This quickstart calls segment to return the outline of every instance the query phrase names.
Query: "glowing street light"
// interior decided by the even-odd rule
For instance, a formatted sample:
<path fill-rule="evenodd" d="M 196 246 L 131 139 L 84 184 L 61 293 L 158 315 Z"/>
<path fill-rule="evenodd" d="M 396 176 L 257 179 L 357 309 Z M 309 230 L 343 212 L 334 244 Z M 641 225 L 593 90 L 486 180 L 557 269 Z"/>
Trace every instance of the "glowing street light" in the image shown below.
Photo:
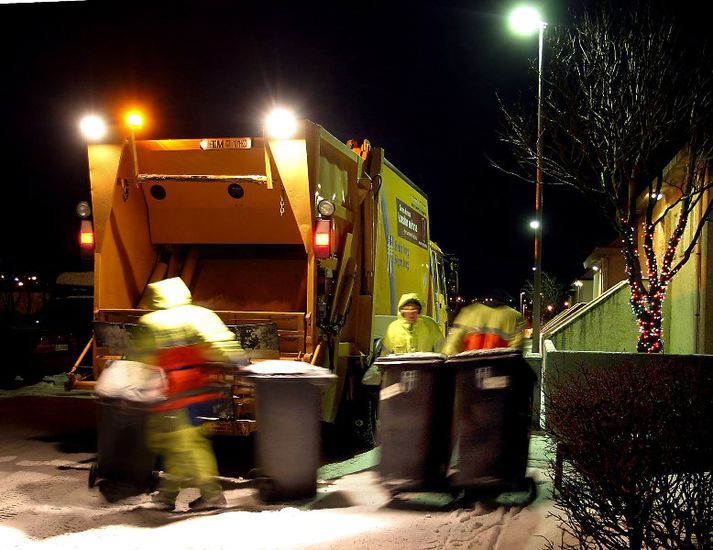
<path fill-rule="evenodd" d="M 530 228 L 535 229 L 539 229 L 540 227 L 540 222 L 537 220 L 531 220 L 529 224 Z"/>
<path fill-rule="evenodd" d="M 509 17 L 509 22 L 511 30 L 516 34 L 523 36 L 529 36 L 535 33 L 543 23 L 538 10 L 531 6 L 523 5 L 513 9 Z"/>
<path fill-rule="evenodd" d="M 265 120 L 265 128 L 266 134 L 270 137 L 278 139 L 288 139 L 294 136 L 297 130 L 297 120 L 294 114 L 289 110 L 282 108 L 277 108 L 268 114 Z"/>
<path fill-rule="evenodd" d="M 542 75 L 544 32 L 546 25 L 538 11 L 533 7 L 522 5 L 514 9 L 511 13 L 509 19 L 511 29 L 518 35 L 530 35 L 537 31 L 539 36 L 538 45 L 538 84 L 536 162 L 536 188 L 535 209 L 537 226 L 530 225 L 535 231 L 534 257 L 535 263 L 533 281 L 533 296 L 538 296 L 541 290 L 542 234 L 542 193 L 541 189 L 542 171 Z M 533 309 L 532 353 L 539 353 L 540 325 L 541 305 L 539 300 L 534 300 Z"/>
<path fill-rule="evenodd" d="M 91 114 L 93 115 L 88 115 L 81 119 L 80 124 L 80 129 L 85 138 L 91 141 L 97 141 L 102 139 L 107 133 L 107 127 L 104 121 L 101 117 Z"/>

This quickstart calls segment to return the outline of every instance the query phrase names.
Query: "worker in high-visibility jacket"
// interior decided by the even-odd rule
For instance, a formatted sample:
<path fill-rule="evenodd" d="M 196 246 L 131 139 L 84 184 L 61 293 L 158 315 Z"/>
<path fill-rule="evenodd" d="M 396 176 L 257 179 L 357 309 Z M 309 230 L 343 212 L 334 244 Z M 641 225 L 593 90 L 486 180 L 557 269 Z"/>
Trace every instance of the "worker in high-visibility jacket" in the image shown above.
<path fill-rule="evenodd" d="M 497 293 L 493 293 L 481 302 L 464 307 L 458 314 L 448 335 L 442 353 L 451 355 L 470 350 L 500 348 L 509 348 L 522 349 L 525 324 L 524 317 L 516 310 L 506 305 L 503 297 Z"/>
<path fill-rule="evenodd" d="M 443 342 L 443 335 L 438 325 L 431 319 L 420 315 L 424 304 L 417 293 L 406 293 L 401 296 L 398 305 L 398 318 L 388 325 L 383 341 L 383 349 L 382 354 L 400 354 L 416 352 L 438 352 Z"/>
<path fill-rule="evenodd" d="M 390 323 L 382 340 L 381 355 L 413 353 L 414 352 L 438 352 L 443 344 L 444 339 L 440 328 L 433 320 L 428 317 L 420 315 L 424 303 L 416 293 L 406 293 L 401 296 L 398 305 L 398 318 Z M 361 382 L 370 386 L 377 386 L 381 384 L 382 374 L 375 362 L 365 373 Z"/>
<path fill-rule="evenodd" d="M 192 304 L 191 292 L 180 278 L 171 278 L 148 285 L 143 302 L 153 311 L 141 317 L 134 332 L 134 356 L 145 363 L 161 367 L 166 377 L 165 398 L 153 407 L 147 421 L 147 441 L 149 448 L 163 458 L 165 473 L 160 482 L 158 493 L 151 498 L 162 508 L 172 509 L 182 487 L 198 487 L 202 496 L 190 504 L 191 509 L 207 509 L 224 507 L 226 502 L 222 489 L 217 480 L 218 470 L 211 444 L 200 426 L 199 411 L 211 402 L 225 397 L 224 390 L 210 383 L 211 365 L 244 363 L 245 355 L 235 336 L 215 313 L 208 309 Z"/>

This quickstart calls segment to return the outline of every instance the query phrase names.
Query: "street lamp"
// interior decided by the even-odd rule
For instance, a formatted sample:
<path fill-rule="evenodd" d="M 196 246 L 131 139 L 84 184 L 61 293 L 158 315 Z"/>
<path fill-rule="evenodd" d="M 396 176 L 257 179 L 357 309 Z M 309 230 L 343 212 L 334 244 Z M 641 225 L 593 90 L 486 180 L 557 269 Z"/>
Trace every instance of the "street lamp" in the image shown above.
<path fill-rule="evenodd" d="M 518 35 L 530 35 L 537 31 L 539 36 L 538 45 L 538 87 L 536 161 L 536 186 L 535 209 L 535 223 L 531 225 L 535 231 L 534 256 L 535 265 L 534 269 L 533 288 L 533 314 L 532 353 L 539 353 L 540 322 L 541 308 L 541 300 L 537 298 L 541 295 L 542 237 L 542 192 L 541 188 L 542 172 L 542 76 L 544 32 L 546 25 L 537 10 L 529 6 L 519 6 L 512 11 L 509 19 L 511 28 Z"/>

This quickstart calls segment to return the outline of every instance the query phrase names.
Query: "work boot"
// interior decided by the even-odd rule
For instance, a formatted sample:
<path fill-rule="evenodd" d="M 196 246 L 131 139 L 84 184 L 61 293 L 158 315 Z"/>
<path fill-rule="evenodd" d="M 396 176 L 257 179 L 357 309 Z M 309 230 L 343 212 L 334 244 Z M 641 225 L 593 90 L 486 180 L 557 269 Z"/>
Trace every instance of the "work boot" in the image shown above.
<path fill-rule="evenodd" d="M 223 494 L 220 493 L 210 497 L 201 496 L 189 503 L 189 508 L 191 511 L 212 510 L 219 509 L 227 507 L 227 502 Z"/>
<path fill-rule="evenodd" d="M 155 509 L 164 510 L 173 510 L 175 507 L 175 501 L 176 495 L 172 496 L 166 493 L 159 491 L 152 494 L 151 497 L 151 502 L 155 505 Z"/>

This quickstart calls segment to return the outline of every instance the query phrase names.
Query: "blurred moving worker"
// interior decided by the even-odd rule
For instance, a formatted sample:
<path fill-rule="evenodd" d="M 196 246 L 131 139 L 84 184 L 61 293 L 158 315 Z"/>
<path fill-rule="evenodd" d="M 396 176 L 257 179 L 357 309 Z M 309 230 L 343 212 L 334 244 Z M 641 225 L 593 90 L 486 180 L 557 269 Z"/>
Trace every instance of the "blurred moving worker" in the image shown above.
<path fill-rule="evenodd" d="M 499 292 L 487 294 L 483 301 L 464 307 L 458 314 L 448 335 L 442 352 L 447 355 L 457 354 L 463 351 L 508 347 L 522 350 L 523 344 L 523 334 L 525 326 L 525 319 L 519 312 L 505 304 L 507 299 Z"/>
<path fill-rule="evenodd" d="M 155 310 L 141 317 L 135 331 L 135 354 L 137 359 L 162 368 L 167 378 L 166 398 L 152 409 L 147 422 L 147 442 L 150 449 L 164 459 L 165 476 L 161 480 L 158 493 L 153 496 L 154 502 L 166 509 L 172 509 L 182 487 L 199 487 L 201 496 L 190 504 L 190 509 L 208 509 L 224 507 L 227 503 L 217 479 L 217 465 L 211 444 L 201 428 L 197 413 L 211 402 L 225 397 L 220 387 L 210 385 L 211 363 L 236 364 L 244 361 L 244 353 L 235 336 L 215 313 L 208 309 L 190 304 L 193 297 L 181 278 L 171 278 L 148 285 L 144 300 L 148 308 Z"/>
<path fill-rule="evenodd" d="M 386 331 L 383 341 L 382 355 L 391 354 L 400 354 L 416 352 L 438 352 L 443 342 L 443 335 L 438 325 L 430 318 L 420 316 L 424 303 L 416 293 L 406 293 L 401 296 L 398 305 L 398 319 L 391 322 Z"/>

